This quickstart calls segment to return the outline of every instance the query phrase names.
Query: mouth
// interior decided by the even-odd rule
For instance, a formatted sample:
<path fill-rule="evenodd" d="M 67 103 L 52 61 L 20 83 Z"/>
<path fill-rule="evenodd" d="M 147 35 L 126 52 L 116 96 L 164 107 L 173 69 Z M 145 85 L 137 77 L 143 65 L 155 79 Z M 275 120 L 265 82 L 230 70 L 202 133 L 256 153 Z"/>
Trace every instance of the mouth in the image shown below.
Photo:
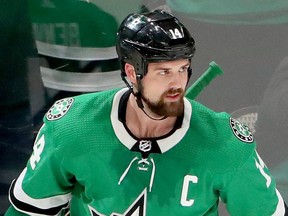
<path fill-rule="evenodd" d="M 178 102 L 181 98 L 182 96 L 183 98 L 183 89 L 182 91 L 179 87 L 179 89 L 171 89 L 167 91 L 164 95 L 164 98 L 170 102 Z"/>
<path fill-rule="evenodd" d="M 166 98 L 171 101 L 175 101 L 179 100 L 180 96 L 180 94 L 179 93 L 176 93 L 172 94 L 168 94 L 167 93 Z"/>

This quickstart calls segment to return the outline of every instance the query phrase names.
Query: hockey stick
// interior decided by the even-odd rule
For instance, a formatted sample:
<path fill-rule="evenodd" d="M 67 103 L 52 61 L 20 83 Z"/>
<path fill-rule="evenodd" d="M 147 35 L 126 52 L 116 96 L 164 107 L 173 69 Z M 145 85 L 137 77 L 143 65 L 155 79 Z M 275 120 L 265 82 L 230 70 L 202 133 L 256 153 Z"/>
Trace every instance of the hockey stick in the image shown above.
<path fill-rule="evenodd" d="M 223 74 L 223 71 L 213 60 L 210 64 L 209 68 L 186 90 L 186 97 L 190 99 L 195 99 L 210 82 L 217 76 Z"/>

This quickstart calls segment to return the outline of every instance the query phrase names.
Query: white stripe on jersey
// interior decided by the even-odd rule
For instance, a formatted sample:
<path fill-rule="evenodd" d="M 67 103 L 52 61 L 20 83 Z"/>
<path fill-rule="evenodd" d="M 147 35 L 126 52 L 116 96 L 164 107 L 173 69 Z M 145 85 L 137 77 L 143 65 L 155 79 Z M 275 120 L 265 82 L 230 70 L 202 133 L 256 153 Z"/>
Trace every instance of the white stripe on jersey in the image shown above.
<path fill-rule="evenodd" d="M 276 188 L 276 192 L 278 199 L 278 203 L 276 209 L 276 210 L 272 216 L 284 216 L 285 214 L 285 208 L 283 199 L 281 195 L 277 189 Z"/>
<path fill-rule="evenodd" d="M 53 197 L 39 199 L 35 199 L 31 197 L 24 192 L 22 188 L 22 183 L 24 178 L 27 171 L 27 168 L 25 168 L 20 175 L 16 182 L 15 186 L 13 190 L 13 193 L 16 199 L 21 202 L 34 206 L 41 209 L 48 209 L 56 207 L 67 204 L 70 201 L 71 197 L 71 193 L 66 194 L 62 195 L 53 196 Z M 15 208 L 17 207 L 15 206 L 14 206 Z"/>

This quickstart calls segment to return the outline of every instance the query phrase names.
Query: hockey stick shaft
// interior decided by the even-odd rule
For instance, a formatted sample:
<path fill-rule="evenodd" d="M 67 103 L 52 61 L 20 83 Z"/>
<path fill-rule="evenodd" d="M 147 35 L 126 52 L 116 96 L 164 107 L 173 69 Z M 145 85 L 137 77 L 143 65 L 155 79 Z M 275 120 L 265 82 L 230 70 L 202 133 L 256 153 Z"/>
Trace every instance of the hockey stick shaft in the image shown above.
<path fill-rule="evenodd" d="M 223 74 L 223 71 L 213 60 L 210 64 L 209 68 L 186 90 L 186 97 L 190 99 L 195 99 L 205 88 L 216 76 Z"/>

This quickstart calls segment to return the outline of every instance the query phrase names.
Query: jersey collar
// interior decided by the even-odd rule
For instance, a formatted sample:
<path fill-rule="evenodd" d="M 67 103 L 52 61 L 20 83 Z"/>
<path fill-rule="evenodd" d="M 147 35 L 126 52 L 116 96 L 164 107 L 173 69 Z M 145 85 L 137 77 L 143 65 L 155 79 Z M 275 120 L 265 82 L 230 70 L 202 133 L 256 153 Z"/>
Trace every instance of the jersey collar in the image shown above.
<path fill-rule="evenodd" d="M 116 135 L 120 142 L 130 150 L 137 141 L 137 140 L 129 131 L 125 126 L 125 121 L 124 121 L 121 113 L 119 116 L 120 105 L 122 96 L 126 93 L 127 95 L 128 88 L 124 88 L 117 92 L 114 97 L 113 101 L 111 114 L 110 116 L 113 129 Z M 167 136 L 160 137 L 155 139 L 157 142 L 162 153 L 163 153 L 174 147 L 178 143 L 179 143 L 189 129 L 192 112 L 192 107 L 189 101 L 184 97 L 184 114 L 182 124 L 180 124 L 178 129 L 174 130 L 174 132 Z M 121 116 L 123 121 L 121 122 Z"/>

